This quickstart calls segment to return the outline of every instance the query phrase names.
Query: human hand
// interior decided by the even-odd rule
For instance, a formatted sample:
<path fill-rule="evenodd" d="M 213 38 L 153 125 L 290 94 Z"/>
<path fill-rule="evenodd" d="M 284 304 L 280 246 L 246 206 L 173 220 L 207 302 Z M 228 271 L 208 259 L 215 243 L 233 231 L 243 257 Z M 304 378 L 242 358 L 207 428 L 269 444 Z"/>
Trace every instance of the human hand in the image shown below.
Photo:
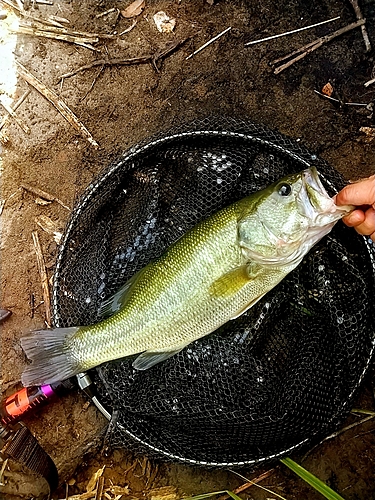
<path fill-rule="evenodd" d="M 375 242 L 375 175 L 346 186 L 335 196 L 335 203 L 338 205 L 353 205 L 357 207 L 353 212 L 343 218 L 344 223 L 350 227 L 354 227 L 359 234 L 365 235 L 369 235 L 371 239 Z"/>

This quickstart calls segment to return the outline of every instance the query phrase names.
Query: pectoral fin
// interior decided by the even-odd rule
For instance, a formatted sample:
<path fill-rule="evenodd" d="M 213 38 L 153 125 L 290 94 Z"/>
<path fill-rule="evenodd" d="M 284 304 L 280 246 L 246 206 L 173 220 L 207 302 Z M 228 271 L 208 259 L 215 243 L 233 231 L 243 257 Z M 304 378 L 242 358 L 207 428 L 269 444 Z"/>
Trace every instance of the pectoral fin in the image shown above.
<path fill-rule="evenodd" d="M 255 263 L 251 263 L 232 270 L 222 276 L 212 283 L 210 287 L 210 293 L 216 297 L 229 296 L 236 293 L 251 280 L 256 278 L 262 268 Z"/>
<path fill-rule="evenodd" d="M 135 360 L 132 365 L 135 369 L 140 370 L 146 370 L 176 354 L 186 347 L 190 342 L 189 342 L 169 349 L 170 350 L 150 351 L 146 351 L 139 355 Z"/>

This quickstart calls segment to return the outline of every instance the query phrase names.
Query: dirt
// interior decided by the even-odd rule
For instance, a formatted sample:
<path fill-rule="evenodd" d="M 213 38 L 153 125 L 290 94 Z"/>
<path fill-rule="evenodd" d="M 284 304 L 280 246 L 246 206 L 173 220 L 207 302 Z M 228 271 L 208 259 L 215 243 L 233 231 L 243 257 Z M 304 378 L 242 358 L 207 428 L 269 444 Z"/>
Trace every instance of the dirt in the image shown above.
<path fill-rule="evenodd" d="M 373 52 L 366 52 L 360 29 L 356 29 L 326 44 L 278 75 L 274 74 L 268 62 L 356 20 L 352 7 L 347 0 L 308 2 L 297 0 L 216 1 L 213 5 L 203 0 L 148 2 L 134 29 L 114 40 L 104 39 L 95 44 L 100 53 L 67 42 L 26 35 L 17 35 L 14 56 L 70 107 L 100 145 L 97 149 L 64 119 L 56 109 L 34 89 L 16 113 L 31 130 L 28 135 L 11 119 L 2 130 L 3 160 L 1 179 L 1 198 L 5 203 L 1 218 L 1 307 L 10 309 L 13 314 L 2 326 L 2 396 L 10 395 L 21 387 L 20 377 L 26 362 L 19 340 L 23 333 L 45 326 L 45 311 L 31 232 L 38 231 L 50 278 L 58 247 L 54 239 L 36 224 L 36 217 L 47 214 L 62 231 L 70 212 L 56 201 L 45 205 L 38 204 L 34 194 L 20 187 L 24 183 L 43 189 L 71 208 L 90 181 L 119 154 L 140 140 L 178 123 L 212 115 L 241 116 L 266 125 L 300 141 L 329 162 L 348 180 L 367 176 L 375 172 L 375 140 L 371 141 L 358 129 L 374 126 L 373 106 L 375 94 L 375 85 L 364 87 L 374 67 Z M 52 499 L 85 492 L 91 475 L 104 466 L 104 490 L 112 485 L 128 486 L 131 497 L 175 499 L 181 496 L 235 488 L 244 481 L 231 472 L 199 469 L 173 464 L 165 464 L 134 456 L 126 450 L 109 450 L 102 444 L 106 420 L 81 393 L 75 392 L 23 419 L 59 468 L 61 486 Z M 375 447 L 374 424 L 371 420 L 312 450 L 302 464 L 348 499 L 374 499 L 375 481 Z M 95 33 L 119 33 L 131 25 L 132 21 L 112 14 L 95 17 L 113 7 L 122 9 L 131 2 L 86 0 L 81 2 L 62 1 L 52 6 L 40 6 L 29 11 L 34 16 L 56 15 L 69 19 L 71 29 Z M 262 483 L 271 493 L 253 486 L 243 497 L 257 499 L 274 498 L 279 494 L 288 499 L 317 499 L 321 497 L 282 465 L 275 463 L 273 473 Z M 45 482 L 10 461 L 5 469 L 1 489 L 5 499 L 44 498 L 48 491 Z M 187 38 L 186 42 L 158 63 L 158 71 L 149 63 L 127 66 L 97 66 L 60 81 L 61 75 L 100 58 L 127 58 L 155 55 L 169 43 Z M 340 20 L 289 36 L 247 47 L 244 42 L 333 18 L 340 15 Z M 372 367 L 358 395 L 357 407 L 374 411 Z M 158 33 L 152 15 L 161 9 L 177 20 L 174 33 Z M 375 45 L 375 3 L 371 0 L 363 0 L 361 4 L 370 37 Z M 185 57 L 230 25 L 232 30 L 190 59 Z M 337 104 L 316 95 L 328 81 L 332 83 Z M 26 89 L 26 82 L 18 77 L 16 89 L 2 94 L 16 100 Z M 257 477 L 262 471 L 240 471 L 244 476 Z M 341 103 L 364 103 L 370 106 L 348 106 Z M 301 454 L 292 457 L 301 462 Z"/>

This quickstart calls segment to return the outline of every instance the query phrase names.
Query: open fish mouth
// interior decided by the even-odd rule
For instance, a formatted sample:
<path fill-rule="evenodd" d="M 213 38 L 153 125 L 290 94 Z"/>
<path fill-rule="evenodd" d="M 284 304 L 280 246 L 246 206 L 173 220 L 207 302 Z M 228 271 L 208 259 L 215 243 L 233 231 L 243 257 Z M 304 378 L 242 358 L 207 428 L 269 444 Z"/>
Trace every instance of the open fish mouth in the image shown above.
<path fill-rule="evenodd" d="M 320 179 L 317 169 L 314 167 L 310 167 L 310 168 L 302 172 L 302 181 L 303 187 L 300 194 L 300 202 L 302 202 L 306 216 L 318 224 L 324 224 L 330 221 L 331 222 L 338 220 L 352 211 L 355 208 L 351 206 L 342 206 L 338 207 L 335 203 L 333 198 L 330 197 Z"/>

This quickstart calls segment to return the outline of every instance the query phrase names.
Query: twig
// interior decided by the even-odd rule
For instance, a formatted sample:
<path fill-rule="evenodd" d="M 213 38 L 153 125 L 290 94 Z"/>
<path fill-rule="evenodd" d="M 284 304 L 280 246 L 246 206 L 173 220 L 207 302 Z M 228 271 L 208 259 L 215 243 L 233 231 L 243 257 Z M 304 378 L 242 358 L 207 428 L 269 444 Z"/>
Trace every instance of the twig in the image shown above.
<path fill-rule="evenodd" d="M 101 500 L 102 498 L 103 491 L 104 487 L 104 478 L 102 475 L 98 480 L 96 490 L 95 499 L 93 500 Z"/>
<path fill-rule="evenodd" d="M 9 6 L 10 7 L 20 15 L 26 18 L 26 19 L 30 19 L 33 21 L 57 27 L 61 27 L 62 26 L 58 23 L 52 20 L 47 20 L 33 16 L 32 16 L 22 8 L 19 8 L 19 7 L 8 0 L 0 0 L 3 3 Z"/>
<path fill-rule="evenodd" d="M 32 186 L 26 183 L 21 183 L 21 188 L 39 197 L 51 202 L 55 201 L 65 208 L 66 209 L 70 211 L 70 208 L 65 205 L 62 201 L 53 195 L 44 191 L 41 189 L 37 187 Z"/>
<path fill-rule="evenodd" d="M 35 251 L 36 252 L 38 269 L 41 281 L 43 297 L 44 301 L 47 327 L 48 326 L 50 329 L 51 325 L 50 297 L 48 282 L 48 278 L 45 263 L 40 244 L 38 232 L 33 230 L 32 235 Z"/>
<path fill-rule="evenodd" d="M 100 18 L 105 16 L 115 11 L 119 9 L 117 9 L 113 7 L 101 13 L 96 15 L 96 18 Z"/>
<path fill-rule="evenodd" d="M 171 46 L 167 47 L 164 51 L 160 51 L 152 55 L 148 55 L 127 59 L 115 58 L 107 59 L 103 59 L 97 60 L 85 65 L 78 68 L 77 69 L 63 75 L 59 78 L 62 79 L 67 78 L 73 76 L 82 71 L 90 69 L 97 66 L 129 65 L 132 65 L 148 63 L 152 63 L 154 67 L 156 67 L 156 63 L 170 54 L 188 40 L 188 38 L 180 41 L 174 42 Z"/>
<path fill-rule="evenodd" d="M 314 89 L 314 92 L 320 96 L 324 98 L 337 103 L 341 105 L 342 106 L 353 106 L 364 107 L 368 107 L 368 104 L 364 103 L 358 103 L 344 102 L 340 100 L 327 95 L 320 92 Z"/>
<path fill-rule="evenodd" d="M 295 51 L 281 58 L 275 60 L 270 63 L 271 66 L 274 66 L 280 62 L 285 61 L 292 57 L 297 56 L 292 59 L 278 67 L 274 71 L 275 74 L 277 74 L 303 58 L 326 43 L 339 36 L 358 27 L 363 25 L 365 23 L 365 19 L 362 19 L 348 25 L 328 35 L 321 37 L 306 45 L 301 47 Z"/>
<path fill-rule="evenodd" d="M 34 18 L 36 19 L 32 19 L 30 23 L 23 23 L 22 26 L 29 27 L 46 31 L 73 36 L 84 38 L 87 38 L 90 42 L 98 41 L 98 39 L 113 39 L 117 38 L 117 35 L 105 34 L 85 32 L 78 31 L 74 31 L 64 27 L 58 26 L 45 26 L 49 22 L 46 20 L 38 19 Z"/>
<path fill-rule="evenodd" d="M 67 121 L 87 139 L 96 149 L 99 145 L 94 139 L 91 134 L 83 124 L 79 121 L 77 117 L 70 109 L 53 91 L 48 88 L 23 66 L 17 61 L 16 61 L 18 73 L 47 99 L 51 102 Z"/>
<path fill-rule="evenodd" d="M 374 83 L 375 83 L 375 78 L 370 79 L 369 81 L 365 82 L 364 86 L 366 87 Z"/>
<path fill-rule="evenodd" d="M 319 443 L 312 447 L 304 456 L 301 461 L 302 462 L 319 446 L 325 442 L 329 440 L 333 439 L 345 432 L 374 418 L 375 414 L 373 414 L 369 416 L 353 423 L 331 434 L 325 438 Z"/>
<path fill-rule="evenodd" d="M 362 34 L 367 52 L 371 51 L 371 45 L 367 31 L 366 26 L 362 24 L 361 28 Z M 358 4 L 358 0 L 349 0 L 354 10 L 357 20 L 361 20 L 364 19 L 361 11 Z"/>
<path fill-rule="evenodd" d="M 35 218 L 35 222 L 40 226 L 42 230 L 53 236 L 54 239 L 57 244 L 60 244 L 62 236 L 62 232 L 58 224 L 48 217 L 44 215 L 40 215 L 36 217 Z"/>
<path fill-rule="evenodd" d="M 257 477 L 245 483 L 233 490 L 233 493 L 237 494 L 241 493 L 249 488 L 254 485 L 262 481 L 270 476 L 274 471 L 274 469 L 271 469 L 261 474 Z M 223 495 L 218 498 L 218 500 L 226 500 L 231 497 L 227 495 Z"/>
<path fill-rule="evenodd" d="M 204 44 L 199 48 L 191 54 L 188 56 L 187 56 L 185 60 L 187 60 L 189 59 L 198 53 L 212 43 L 229 31 L 231 30 L 231 27 L 229 27 L 214 37 Z"/>
<path fill-rule="evenodd" d="M 120 33 L 119 34 L 118 36 L 122 36 L 122 35 L 127 33 L 131 31 L 136 25 L 138 20 L 134 19 L 132 25 L 127 28 Z"/>
<path fill-rule="evenodd" d="M 18 34 L 23 34 L 30 35 L 63 41 L 70 43 L 76 44 L 95 51 L 100 51 L 96 48 L 90 45 L 90 43 L 95 43 L 99 41 L 99 38 L 84 37 L 80 37 L 73 35 L 63 33 L 59 33 L 53 32 L 49 30 L 42 30 L 36 29 L 32 27 L 20 25 L 19 27 L 12 30 L 14 32 Z"/>
<path fill-rule="evenodd" d="M 262 42 L 292 34 L 318 26 L 334 21 L 340 19 L 340 16 L 337 16 L 337 17 L 324 21 L 311 25 L 290 31 L 275 35 L 270 36 L 265 38 L 245 43 L 245 47 L 246 46 L 257 44 Z"/>
<path fill-rule="evenodd" d="M 24 132 L 28 134 L 30 133 L 30 129 L 17 115 L 14 110 L 6 104 L 0 99 L 0 103 L 7 112 L 13 119 Z"/>
<path fill-rule="evenodd" d="M 12 109 L 14 111 L 23 103 L 26 98 L 30 93 L 30 89 L 27 89 L 26 91 L 13 106 Z M 9 115 L 7 115 L 1 120 L 0 125 L 0 131 L 9 119 Z"/>
<path fill-rule="evenodd" d="M 82 102 L 87 96 L 90 93 L 99 77 L 102 72 L 104 68 L 104 64 L 100 69 L 99 71 L 92 82 L 91 86 L 90 87 L 85 94 L 80 100 Z"/>

